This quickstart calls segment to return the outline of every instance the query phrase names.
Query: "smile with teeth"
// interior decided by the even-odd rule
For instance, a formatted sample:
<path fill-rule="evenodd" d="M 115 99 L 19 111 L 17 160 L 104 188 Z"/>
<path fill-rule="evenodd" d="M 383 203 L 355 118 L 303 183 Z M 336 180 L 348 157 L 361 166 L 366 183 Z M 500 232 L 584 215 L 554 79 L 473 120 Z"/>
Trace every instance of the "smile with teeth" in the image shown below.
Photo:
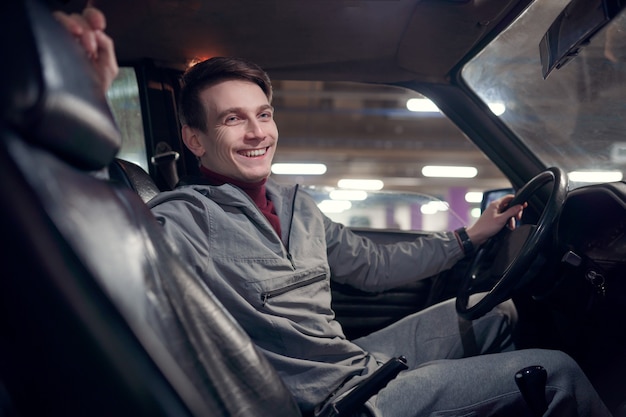
<path fill-rule="evenodd" d="M 266 148 L 250 150 L 240 151 L 238 151 L 239 154 L 244 156 L 247 157 L 255 157 L 264 156 L 268 149 L 266 146 Z"/>

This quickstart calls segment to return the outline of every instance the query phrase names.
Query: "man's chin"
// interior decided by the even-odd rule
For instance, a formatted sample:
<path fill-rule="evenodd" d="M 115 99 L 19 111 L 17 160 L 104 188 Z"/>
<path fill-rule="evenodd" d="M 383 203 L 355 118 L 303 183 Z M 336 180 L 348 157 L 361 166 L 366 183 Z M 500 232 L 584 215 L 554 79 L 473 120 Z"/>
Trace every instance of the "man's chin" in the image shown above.
<path fill-rule="evenodd" d="M 245 175 L 240 177 L 242 181 L 249 183 L 256 183 L 266 179 L 269 177 L 269 173 L 265 174 L 253 175 Z"/>

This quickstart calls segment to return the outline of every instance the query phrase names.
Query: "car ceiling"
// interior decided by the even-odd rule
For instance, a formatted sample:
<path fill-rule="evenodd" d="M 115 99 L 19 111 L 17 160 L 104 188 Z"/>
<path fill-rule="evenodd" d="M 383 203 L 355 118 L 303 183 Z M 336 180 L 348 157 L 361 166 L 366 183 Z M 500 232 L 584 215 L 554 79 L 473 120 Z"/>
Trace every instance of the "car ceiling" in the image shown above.
<path fill-rule="evenodd" d="M 149 58 L 161 66 L 183 69 L 195 60 L 221 55 L 242 56 L 260 64 L 276 82 L 275 91 L 277 99 L 300 98 L 308 91 L 312 92 L 309 105 L 312 114 L 299 131 L 297 119 L 281 121 L 281 144 L 276 158 L 282 162 L 298 159 L 302 162 L 302 152 L 338 161 L 328 171 L 341 178 L 343 169 L 377 176 L 396 166 L 398 171 L 389 174 L 398 177 L 415 175 L 415 168 L 427 162 L 451 163 L 455 161 L 432 161 L 432 156 L 443 151 L 442 144 L 463 152 L 478 164 L 486 159 L 478 152 L 468 150 L 465 137 L 435 117 L 420 121 L 420 131 L 426 132 L 426 137 L 413 129 L 395 126 L 393 121 L 366 128 L 361 124 L 338 122 L 331 112 L 339 107 L 328 102 L 340 103 L 347 95 L 358 96 L 370 106 L 377 99 L 385 109 L 394 101 L 404 107 L 407 92 L 394 89 L 380 91 L 380 95 L 321 87 L 317 84 L 295 84 L 278 80 L 339 81 L 356 81 L 393 84 L 412 82 L 443 84 L 450 83 L 450 71 L 477 45 L 513 13 L 518 13 L 530 0 L 259 0 L 95 0 L 90 2 L 105 12 L 108 18 L 108 32 L 114 40 L 120 63 Z M 404 143 L 397 147 L 374 145 L 389 136 L 379 134 L 392 129 L 394 140 Z M 85 2 L 68 0 L 64 6 L 67 11 L 81 10 Z M 324 131 L 333 123 L 343 123 L 343 128 L 329 136 Z M 418 143 L 414 152 L 402 152 L 410 141 Z M 494 171 L 486 166 L 482 172 Z"/>
<path fill-rule="evenodd" d="M 243 56 L 260 64 L 278 78 L 321 79 L 349 79 L 353 81 L 397 82 L 417 79 L 442 82 L 446 78 L 448 71 L 518 4 L 518 0 L 318 0 L 313 1 L 283 0 L 136 0 L 131 2 L 116 0 L 97 0 L 92 2 L 110 16 L 108 30 L 114 39 L 120 39 L 116 46 L 120 61 L 149 57 L 167 65 L 183 68 L 191 59 L 222 55 Z"/>

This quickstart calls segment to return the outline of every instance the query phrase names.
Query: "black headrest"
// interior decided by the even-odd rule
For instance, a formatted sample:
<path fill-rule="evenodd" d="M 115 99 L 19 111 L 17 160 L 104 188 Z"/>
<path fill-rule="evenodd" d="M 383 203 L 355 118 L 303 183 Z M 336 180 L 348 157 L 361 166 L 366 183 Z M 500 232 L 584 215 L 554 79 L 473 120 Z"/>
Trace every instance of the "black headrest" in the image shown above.
<path fill-rule="evenodd" d="M 0 8 L 0 55 L 2 63 L 0 87 L 0 109 L 2 116 L 2 125 L 15 130 L 29 141 L 52 152 L 78 168 L 86 170 L 98 170 L 109 164 L 121 146 L 121 138 L 104 96 L 96 81 L 93 70 L 84 52 L 70 35 L 54 18 L 49 8 L 36 0 L 2 1 Z"/>

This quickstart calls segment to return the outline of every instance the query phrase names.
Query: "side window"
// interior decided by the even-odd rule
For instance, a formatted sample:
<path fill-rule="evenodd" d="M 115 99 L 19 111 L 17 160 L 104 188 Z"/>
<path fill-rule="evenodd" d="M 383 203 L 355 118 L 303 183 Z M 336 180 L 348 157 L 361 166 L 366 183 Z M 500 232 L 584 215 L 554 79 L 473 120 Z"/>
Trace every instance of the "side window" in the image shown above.
<path fill-rule="evenodd" d="M 107 98 L 115 119 L 122 135 L 122 147 L 118 155 L 119 158 L 133 162 L 139 165 L 147 172 L 148 170 L 148 164 L 141 110 L 138 84 L 134 68 L 130 67 L 121 67 L 118 76 L 114 81 L 107 94 Z"/>
<path fill-rule="evenodd" d="M 321 210 L 330 218 L 347 226 L 386 229 L 433 231 L 448 230 L 473 223 L 479 215 L 483 191 L 510 187 L 510 183 L 493 163 L 427 98 L 412 90 L 393 86 L 342 82 L 322 82 L 274 81 L 274 96 L 275 118 L 279 128 L 280 136 L 272 170 L 274 179 L 285 184 L 299 183 L 313 196 Z M 304 166 L 277 165 L 294 163 L 308 164 Z"/>
<path fill-rule="evenodd" d="M 473 223 L 473 218 L 478 216 L 480 212 L 480 203 L 468 202 L 463 194 L 459 196 L 461 200 L 451 200 L 449 196 L 446 198 L 427 194 L 398 191 L 360 191 L 321 187 L 304 187 L 315 200 L 322 211 L 334 221 L 350 227 L 362 228 L 407 230 L 424 231 L 437 231 L 450 230 Z M 473 192 L 460 189 L 461 193 L 468 194 Z"/>

